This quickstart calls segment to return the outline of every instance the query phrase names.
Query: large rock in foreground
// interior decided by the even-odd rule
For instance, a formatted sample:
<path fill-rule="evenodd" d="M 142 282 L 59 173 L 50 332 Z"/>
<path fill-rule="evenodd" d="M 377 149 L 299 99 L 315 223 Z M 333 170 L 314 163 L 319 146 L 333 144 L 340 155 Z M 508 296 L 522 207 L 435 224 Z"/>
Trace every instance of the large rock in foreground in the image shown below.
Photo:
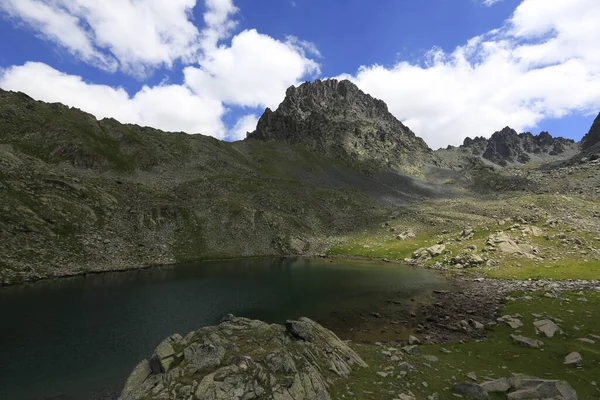
<path fill-rule="evenodd" d="M 151 358 L 138 364 L 127 381 L 120 400 L 202 399 L 207 400 L 256 399 L 289 400 L 297 399 L 320 400 L 330 399 L 327 389 L 334 379 L 347 376 L 356 366 L 366 367 L 365 362 L 333 333 L 308 318 L 302 318 L 296 321 L 288 321 L 285 326 L 237 317 L 229 315 L 217 326 L 204 328 L 190 333 L 184 339 L 179 335 L 173 335 L 160 344 Z"/>

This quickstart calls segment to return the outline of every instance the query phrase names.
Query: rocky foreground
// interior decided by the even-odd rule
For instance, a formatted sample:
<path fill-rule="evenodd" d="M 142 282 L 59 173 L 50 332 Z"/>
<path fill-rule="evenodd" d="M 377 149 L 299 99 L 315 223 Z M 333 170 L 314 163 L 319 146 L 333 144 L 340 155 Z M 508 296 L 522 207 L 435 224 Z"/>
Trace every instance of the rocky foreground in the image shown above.
<path fill-rule="evenodd" d="M 513 313 L 505 316 L 498 309 L 493 321 L 482 319 L 483 324 L 470 318 L 459 330 L 496 348 L 499 353 L 496 358 L 486 358 L 479 368 L 476 360 L 462 366 L 460 359 L 471 359 L 471 351 L 478 352 L 477 347 L 469 344 L 423 344 L 447 340 L 426 333 L 393 343 L 350 346 L 330 331 L 306 317 L 280 325 L 228 315 L 219 325 L 192 332 L 185 337 L 175 334 L 160 343 L 150 358 L 139 363 L 129 377 L 120 400 L 272 399 L 283 400 L 319 400 L 343 398 L 369 399 L 382 398 L 406 400 L 460 398 L 485 400 L 490 398 L 576 400 L 580 398 L 571 383 L 579 385 L 586 369 L 594 370 L 595 361 L 588 357 L 600 336 L 587 332 L 587 323 L 582 321 L 574 328 L 565 320 L 543 312 L 538 299 L 549 299 L 553 302 L 588 302 L 583 292 L 573 292 L 584 288 L 591 301 L 600 290 L 599 282 L 515 282 L 511 284 L 497 281 L 480 281 L 482 291 L 477 298 L 484 301 L 493 289 L 498 289 L 506 301 L 515 304 L 530 303 L 531 316 Z M 525 357 L 532 360 L 515 364 L 526 372 L 548 353 L 548 368 L 541 378 L 502 367 L 495 369 L 493 365 L 502 365 L 501 354 L 508 351 L 511 359 Z M 557 378 L 548 372 L 561 370 L 560 366 L 569 371 L 567 381 L 561 372 Z M 507 296 L 507 292 L 522 293 L 519 298 Z M 437 294 L 447 297 L 456 294 L 441 291 Z M 497 339 L 506 336 L 500 345 Z M 473 297 L 471 306 L 478 300 Z"/>
<path fill-rule="evenodd" d="M 267 399 L 280 400 L 313 399 L 325 400 L 330 398 L 327 389 L 335 379 L 346 377 L 353 369 L 368 367 L 362 359 L 333 333 L 308 318 L 288 322 L 283 326 L 229 315 L 217 326 L 203 328 L 189 334 L 184 338 L 179 335 L 170 336 L 157 347 L 152 357 L 139 363 L 128 379 L 120 400 L 163 399 Z"/>

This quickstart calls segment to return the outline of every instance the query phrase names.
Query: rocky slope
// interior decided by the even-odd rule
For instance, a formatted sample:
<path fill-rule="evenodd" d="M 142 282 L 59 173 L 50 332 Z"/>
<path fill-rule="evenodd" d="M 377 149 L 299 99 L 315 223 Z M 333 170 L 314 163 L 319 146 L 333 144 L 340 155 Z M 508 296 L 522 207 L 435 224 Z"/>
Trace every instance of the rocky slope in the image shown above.
<path fill-rule="evenodd" d="M 331 398 L 327 390 L 334 381 L 348 376 L 353 370 L 367 367 L 365 362 L 333 333 L 308 318 L 287 322 L 284 326 L 236 317 L 229 315 L 218 326 L 202 328 L 183 337 L 176 334 L 163 341 L 156 349 L 152 357 L 139 363 L 128 379 L 120 400 L 181 399 L 225 400 L 236 399 L 264 399 L 281 400 L 304 399 L 326 400 Z"/>
<path fill-rule="evenodd" d="M 267 108 L 258 123 L 256 131 L 248 135 L 249 140 L 274 141 L 301 144 L 312 151 L 360 163 L 373 162 L 418 175 L 423 165 L 437 162 L 436 158 L 425 142 L 399 121 L 389 111 L 385 103 L 364 93 L 355 85 L 347 80 L 339 81 L 332 79 L 324 81 L 317 81 L 288 89 L 284 100 L 274 112 Z"/>
<path fill-rule="evenodd" d="M 600 113 L 594 121 L 592 126 L 589 131 L 582 140 L 582 150 L 587 153 L 591 153 L 600 154 Z"/>
<path fill-rule="evenodd" d="M 461 168 L 474 162 L 482 161 L 490 165 L 503 167 L 524 165 L 522 164 L 565 160 L 576 154 L 580 146 L 572 140 L 559 137 L 553 137 L 547 132 L 542 132 L 538 135 L 534 135 L 528 132 L 519 134 L 508 126 L 500 131 L 496 132 L 488 139 L 483 137 L 465 138 L 463 145 L 456 147 L 449 146 L 448 148 L 439 150 L 435 153 L 450 166 L 454 168 Z"/>
<path fill-rule="evenodd" d="M 256 140 L 228 143 L 204 136 L 162 132 L 154 129 L 122 124 L 112 119 L 96 120 L 93 116 L 66 106 L 35 101 L 22 93 L 0 91 L 0 284 L 39 278 L 197 260 L 245 256 L 319 253 L 337 236 L 354 231 L 382 219 L 387 207 L 416 201 L 448 190 L 400 174 L 394 170 L 361 166 L 360 171 L 351 161 L 313 151 L 302 144 Z M 371 118 L 365 108 L 360 118 L 364 126 L 396 126 L 402 129 L 401 124 L 386 117 L 384 104 L 372 100 Z M 426 146 L 407 131 L 405 141 L 428 154 Z M 349 110 L 361 109 L 365 95 L 349 100 Z"/>

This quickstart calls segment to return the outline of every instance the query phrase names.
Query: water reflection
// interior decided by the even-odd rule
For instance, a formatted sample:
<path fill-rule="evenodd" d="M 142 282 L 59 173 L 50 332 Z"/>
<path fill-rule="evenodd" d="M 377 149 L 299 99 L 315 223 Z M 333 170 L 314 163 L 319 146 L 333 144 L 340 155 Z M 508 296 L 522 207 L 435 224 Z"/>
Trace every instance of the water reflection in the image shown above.
<path fill-rule="evenodd" d="M 0 314 L 3 318 L 3 327 L 0 332 L 0 399 L 41 399 L 60 394 L 88 400 L 93 391 L 118 391 L 124 379 L 138 360 L 148 356 L 163 338 L 175 332 L 184 334 L 194 329 L 217 323 L 227 312 L 273 322 L 282 322 L 289 318 L 308 316 L 326 324 L 334 325 L 346 318 L 347 313 L 376 308 L 384 298 L 407 299 L 427 288 L 438 287 L 443 284 L 429 272 L 396 265 L 346 261 L 274 259 L 243 259 L 65 278 L 0 289 Z"/>

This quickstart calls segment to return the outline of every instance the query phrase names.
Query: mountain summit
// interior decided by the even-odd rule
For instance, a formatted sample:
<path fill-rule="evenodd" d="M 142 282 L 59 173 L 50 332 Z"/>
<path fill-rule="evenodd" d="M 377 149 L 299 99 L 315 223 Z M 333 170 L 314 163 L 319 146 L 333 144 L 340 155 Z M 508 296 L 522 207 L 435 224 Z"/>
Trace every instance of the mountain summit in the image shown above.
<path fill-rule="evenodd" d="M 267 141 L 276 141 L 301 144 L 310 150 L 357 162 L 375 162 L 409 172 L 418 170 L 426 163 L 435 161 L 435 156 L 426 143 L 392 115 L 383 101 L 366 94 L 350 81 L 330 79 L 322 81 L 309 82 L 288 89 L 284 100 L 274 112 L 268 107 L 258 122 L 256 131 L 248 135 L 248 139 Z"/>

